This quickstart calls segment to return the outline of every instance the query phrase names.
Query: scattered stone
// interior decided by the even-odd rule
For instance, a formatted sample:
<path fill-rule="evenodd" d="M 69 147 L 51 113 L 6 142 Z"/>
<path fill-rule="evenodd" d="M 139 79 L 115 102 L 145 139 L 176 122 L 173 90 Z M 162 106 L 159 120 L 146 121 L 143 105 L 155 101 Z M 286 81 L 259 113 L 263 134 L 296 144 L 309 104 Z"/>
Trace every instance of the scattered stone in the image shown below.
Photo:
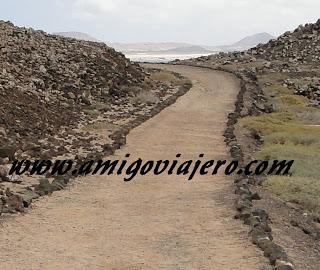
<path fill-rule="evenodd" d="M 13 146 L 9 146 L 5 147 L 0 147 L 0 158 L 6 159 L 4 158 L 9 158 L 9 160 L 14 160 L 14 156 L 17 149 L 17 147 Z"/>
<path fill-rule="evenodd" d="M 41 178 L 39 181 L 39 186 L 38 184 L 35 188 L 35 192 L 40 196 L 42 196 L 50 194 L 54 191 L 54 189 L 47 178 Z"/>
<path fill-rule="evenodd" d="M 275 266 L 275 270 L 294 270 L 293 265 L 292 263 L 286 261 L 278 260 L 277 259 Z"/>
<path fill-rule="evenodd" d="M 35 199 L 39 198 L 39 195 L 32 190 L 31 189 L 27 189 L 22 192 L 17 194 L 22 198 L 23 204 L 23 205 L 25 208 L 29 207 L 29 206 L 32 202 Z"/>
<path fill-rule="evenodd" d="M 8 175 L 8 169 L 6 165 L 0 165 L 0 181 L 7 181 L 9 180 Z"/>
<path fill-rule="evenodd" d="M 14 194 L 8 189 L 6 191 L 6 196 L 1 198 L 4 203 L 3 212 L 7 212 L 12 213 L 16 211 L 19 212 L 24 212 L 23 200 L 22 200 L 21 196 Z"/>

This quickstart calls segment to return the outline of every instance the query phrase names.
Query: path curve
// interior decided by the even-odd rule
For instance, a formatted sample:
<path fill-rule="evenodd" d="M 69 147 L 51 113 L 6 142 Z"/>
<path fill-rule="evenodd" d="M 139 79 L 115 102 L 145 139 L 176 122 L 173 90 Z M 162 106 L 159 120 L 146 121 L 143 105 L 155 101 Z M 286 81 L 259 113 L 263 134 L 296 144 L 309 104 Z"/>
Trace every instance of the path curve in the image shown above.
<path fill-rule="evenodd" d="M 186 181 L 184 177 L 162 176 L 139 177 L 128 183 L 123 182 L 121 177 L 92 176 L 78 179 L 70 189 L 55 193 L 51 196 L 40 199 L 26 215 L 16 217 L 2 224 L 0 231 L 0 269 L 102 269 L 133 270 L 140 269 L 157 270 L 161 269 L 170 270 L 184 269 L 189 270 L 201 270 L 262 269 L 265 262 L 260 252 L 247 239 L 247 228 L 233 218 L 231 179 L 224 176 L 195 177 L 194 181 Z M 167 65 L 161 67 L 176 71 L 194 80 L 194 87 L 174 104 L 133 130 L 127 137 L 127 145 L 116 152 L 115 157 L 122 158 L 129 152 L 133 158 L 139 157 L 147 159 L 173 159 L 177 153 L 182 153 L 183 157 L 195 159 L 201 152 L 213 159 L 226 158 L 227 154 L 222 134 L 225 128 L 227 114 L 233 110 L 233 106 L 240 83 L 229 74 L 199 68 Z"/>

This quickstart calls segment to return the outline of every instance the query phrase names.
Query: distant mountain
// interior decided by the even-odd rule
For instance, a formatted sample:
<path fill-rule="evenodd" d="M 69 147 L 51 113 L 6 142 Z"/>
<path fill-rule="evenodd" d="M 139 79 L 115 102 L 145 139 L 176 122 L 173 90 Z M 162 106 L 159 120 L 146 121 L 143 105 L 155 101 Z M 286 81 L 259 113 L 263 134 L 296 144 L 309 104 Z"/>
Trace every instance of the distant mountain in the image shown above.
<path fill-rule="evenodd" d="M 259 44 L 264 44 L 268 42 L 272 39 L 274 39 L 275 38 L 271 35 L 267 33 L 259 33 L 254 35 L 248 36 L 233 44 L 230 46 L 237 47 L 254 47 L 258 45 Z"/>
<path fill-rule="evenodd" d="M 185 43 L 165 42 L 156 43 L 150 42 L 145 42 L 143 43 L 107 43 L 108 46 L 112 47 L 118 51 L 120 51 L 124 53 L 131 53 L 152 52 L 157 52 L 175 49 L 180 48 L 189 47 L 193 45 Z"/>
<path fill-rule="evenodd" d="M 85 33 L 79 32 L 55 32 L 57 33 L 52 33 L 53 35 L 57 35 L 65 37 L 74 38 L 80 40 L 90 41 L 97 42 L 101 42 L 101 41 Z"/>
<path fill-rule="evenodd" d="M 259 33 L 254 35 L 246 37 L 237 42 L 230 45 L 220 46 L 214 46 L 200 45 L 178 42 L 153 42 L 131 43 L 117 43 L 105 42 L 108 46 L 112 47 L 117 51 L 122 52 L 125 56 L 134 61 L 146 62 L 150 61 L 155 62 L 163 62 L 170 61 L 177 58 L 184 59 L 223 52 L 242 51 L 252 48 L 259 44 L 264 44 L 274 37 L 267 33 Z M 97 39 L 85 33 L 79 32 L 60 32 L 52 34 L 88 41 L 101 42 Z"/>
<path fill-rule="evenodd" d="M 220 46 L 214 48 L 222 49 L 221 50 L 226 52 L 231 51 L 242 51 L 247 50 L 256 46 L 259 44 L 265 44 L 269 42 L 271 40 L 275 38 L 271 35 L 267 33 L 259 33 L 254 35 L 248 36 L 246 37 L 237 42 L 230 45 Z"/>
<path fill-rule="evenodd" d="M 230 45 L 218 46 L 196 45 L 185 43 L 166 42 L 158 43 L 146 42 L 148 43 L 108 43 L 108 45 L 126 54 L 148 53 L 161 54 L 201 54 L 214 53 L 222 51 L 226 52 L 229 51 L 241 51 L 249 49 L 256 46 L 261 43 L 264 44 L 275 37 L 267 33 L 259 33 L 244 38 L 237 42 Z"/>

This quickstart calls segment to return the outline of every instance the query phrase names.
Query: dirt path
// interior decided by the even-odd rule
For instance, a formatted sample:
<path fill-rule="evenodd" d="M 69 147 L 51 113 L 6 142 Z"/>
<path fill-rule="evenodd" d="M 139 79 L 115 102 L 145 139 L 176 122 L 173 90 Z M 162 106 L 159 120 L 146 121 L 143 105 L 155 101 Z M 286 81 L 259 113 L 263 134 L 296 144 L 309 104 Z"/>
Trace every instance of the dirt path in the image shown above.
<path fill-rule="evenodd" d="M 28 214 L 14 218 L 4 223 L 0 229 L 0 269 L 118 269 L 168 269 L 172 270 L 183 269 L 193 270 L 206 269 L 214 270 L 245 269 L 262 269 L 265 262 L 259 250 L 252 246 L 247 239 L 247 228 L 232 218 L 233 214 L 231 192 L 231 180 L 223 176 L 196 177 L 190 183 L 183 177 L 161 175 L 156 177 L 138 177 L 133 182 L 125 183 L 121 177 L 112 176 L 88 177 L 80 179 L 68 190 L 57 192 L 52 196 L 41 199 Z M 225 125 L 227 113 L 232 110 L 239 83 L 228 74 L 195 68 L 169 66 L 170 69 L 177 71 L 196 81 L 193 88 L 173 105 L 132 131 L 128 136 L 126 147 L 116 152 L 116 157 L 121 159 L 129 152 L 133 158 L 139 157 L 149 159 L 173 159 L 178 152 L 194 160 L 201 153 L 216 159 L 226 157 L 226 151 L 222 136 Z"/>

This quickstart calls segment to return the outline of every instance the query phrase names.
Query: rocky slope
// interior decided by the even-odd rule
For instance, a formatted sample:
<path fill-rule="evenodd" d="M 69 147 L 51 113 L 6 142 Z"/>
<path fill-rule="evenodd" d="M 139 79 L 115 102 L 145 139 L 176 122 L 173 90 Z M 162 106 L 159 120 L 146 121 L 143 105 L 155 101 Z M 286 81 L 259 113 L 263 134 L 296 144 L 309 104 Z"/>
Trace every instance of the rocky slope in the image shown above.
<path fill-rule="evenodd" d="M 140 67 L 132 64 L 121 54 L 117 53 L 112 49 L 103 44 L 86 42 L 49 35 L 41 31 L 35 31 L 31 29 L 18 28 L 9 23 L 0 22 L 0 46 L 1 50 L 0 59 L 0 78 L 1 82 L 0 123 L 6 130 L 10 139 L 18 139 L 24 137 L 37 137 L 47 133 L 54 133 L 53 129 L 63 125 L 68 126 L 77 123 L 80 117 L 79 112 L 85 107 L 99 101 L 103 102 L 124 95 L 127 87 L 139 86 L 144 80 L 145 76 Z"/>
<path fill-rule="evenodd" d="M 0 213 L 22 211 L 24 206 L 28 206 L 32 199 L 62 188 L 69 181 L 68 177 L 51 187 L 53 178 L 18 176 L 11 177 L 7 175 L 12 159 L 76 159 L 80 161 L 86 158 L 101 158 L 111 153 L 125 143 L 125 137 L 130 129 L 158 112 L 164 107 L 174 102 L 176 98 L 190 88 L 190 83 L 176 74 L 162 74 L 152 77 L 158 71 L 152 70 L 145 70 L 129 61 L 125 56 L 104 44 L 50 35 L 42 31 L 16 27 L 10 22 L 0 21 L 0 197 Z"/>
<path fill-rule="evenodd" d="M 54 32 L 53 35 L 56 35 L 64 37 L 74 38 L 80 40 L 96 42 L 101 42 L 101 41 L 85 33 L 79 32 Z"/>
<path fill-rule="evenodd" d="M 290 63 L 297 63 L 320 62 L 320 19 L 316 23 L 312 24 L 301 25 L 296 29 L 292 32 L 289 31 L 280 36 L 278 39 L 272 40 L 268 43 L 259 45 L 253 49 L 249 50 L 249 54 L 255 55 L 256 57 L 265 59 L 270 60 L 282 60 L 286 61 Z"/>
<path fill-rule="evenodd" d="M 223 53 L 201 58 L 193 59 L 193 61 L 201 60 L 205 60 L 205 61 L 222 59 L 226 61 L 239 62 L 251 62 L 257 59 L 284 61 L 291 63 L 301 63 L 305 64 L 309 63 L 318 62 L 320 58 L 320 18 L 316 23 L 312 23 L 300 26 L 292 32 L 288 31 L 276 39 L 271 40 L 265 44 L 260 44 L 244 52 L 231 52 L 227 54 Z"/>

